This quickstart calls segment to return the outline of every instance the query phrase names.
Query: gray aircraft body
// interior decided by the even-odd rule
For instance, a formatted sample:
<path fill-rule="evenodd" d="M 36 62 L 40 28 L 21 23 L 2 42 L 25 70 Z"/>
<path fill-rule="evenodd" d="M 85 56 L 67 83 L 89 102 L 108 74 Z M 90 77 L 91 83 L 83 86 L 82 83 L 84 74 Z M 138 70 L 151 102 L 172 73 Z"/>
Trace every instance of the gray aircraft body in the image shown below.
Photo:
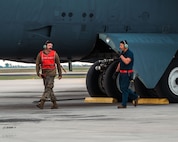
<path fill-rule="evenodd" d="M 135 62 L 134 67 L 135 73 L 135 88 L 137 93 L 144 97 L 166 97 L 172 102 L 178 102 L 178 26 L 177 9 L 178 1 L 176 0 L 102 0 L 30 0 L 1 0 L 0 9 L 0 30 L 1 36 L 0 40 L 1 46 L 0 58 L 8 60 L 34 63 L 37 53 L 41 50 L 43 45 L 46 40 L 51 40 L 54 44 L 54 49 L 59 53 L 62 62 L 83 61 L 93 62 L 94 63 L 89 70 L 87 76 L 86 83 L 88 91 L 91 96 L 105 96 L 114 97 L 120 100 L 121 97 L 118 82 L 112 79 L 112 75 L 114 72 L 118 62 L 117 57 L 117 52 L 119 52 L 119 42 L 122 40 L 128 40 L 129 48 L 134 52 L 135 58 Z"/>

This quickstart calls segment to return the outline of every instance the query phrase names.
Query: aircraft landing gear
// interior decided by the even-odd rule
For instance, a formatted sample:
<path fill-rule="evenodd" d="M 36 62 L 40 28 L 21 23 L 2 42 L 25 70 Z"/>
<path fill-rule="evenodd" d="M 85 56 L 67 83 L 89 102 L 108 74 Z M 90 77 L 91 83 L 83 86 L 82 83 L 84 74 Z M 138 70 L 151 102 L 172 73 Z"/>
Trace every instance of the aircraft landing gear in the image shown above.
<path fill-rule="evenodd" d="M 107 95 L 110 97 L 117 98 L 118 101 L 121 101 L 121 93 L 119 85 L 119 74 L 116 79 L 112 79 L 114 78 L 112 77 L 117 67 L 118 63 L 118 61 L 115 61 L 111 63 L 106 70 L 105 75 L 104 87 Z"/>
<path fill-rule="evenodd" d="M 103 81 L 102 80 L 103 72 L 101 72 L 95 69 L 100 63 L 98 61 L 94 63 L 90 68 L 87 74 L 86 81 L 86 83 L 87 89 L 91 97 L 106 97 L 107 95 L 105 93 L 102 83 Z"/>
<path fill-rule="evenodd" d="M 113 80 L 112 76 L 114 73 L 116 69 L 118 62 L 119 61 L 115 61 L 112 59 L 103 59 L 105 60 L 100 60 L 94 63 L 89 70 L 87 74 L 86 81 L 87 89 L 90 95 L 90 96 L 95 97 L 112 97 L 118 99 L 119 102 L 121 99 L 121 94 L 118 88 L 119 88 L 119 86 L 117 82 L 118 79 Z"/>
<path fill-rule="evenodd" d="M 158 84 L 156 88 L 157 89 L 158 89 L 160 94 L 165 94 L 165 96 L 163 96 L 168 98 L 170 102 L 178 102 L 178 66 L 177 62 L 178 64 L 178 60 L 176 57 L 170 64 L 163 75 Z"/>

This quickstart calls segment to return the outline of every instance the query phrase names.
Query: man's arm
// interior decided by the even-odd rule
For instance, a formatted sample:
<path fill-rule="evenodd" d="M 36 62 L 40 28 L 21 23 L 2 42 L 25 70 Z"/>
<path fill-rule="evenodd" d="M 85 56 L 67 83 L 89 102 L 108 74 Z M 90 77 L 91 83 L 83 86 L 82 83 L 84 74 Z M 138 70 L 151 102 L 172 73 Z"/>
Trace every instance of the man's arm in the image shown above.
<path fill-rule="evenodd" d="M 62 74 L 60 62 L 60 59 L 57 53 L 56 52 L 55 59 L 55 63 L 57 64 L 57 68 L 59 76 L 58 78 L 61 79 L 62 78 Z"/>
<path fill-rule="evenodd" d="M 36 61 L 36 72 L 37 76 L 40 76 L 40 66 L 41 62 L 40 57 L 40 52 L 37 56 Z"/>
<path fill-rule="evenodd" d="M 120 57 L 120 58 L 126 65 L 130 63 L 131 62 L 131 58 L 127 57 L 126 59 L 122 54 Z"/>
<path fill-rule="evenodd" d="M 116 69 L 116 72 L 119 72 L 120 70 L 120 63 L 118 63 L 118 65 Z"/>
<path fill-rule="evenodd" d="M 113 79 L 115 80 L 117 77 L 119 73 L 120 69 L 120 63 L 118 63 L 117 67 L 113 75 L 112 76 Z"/>

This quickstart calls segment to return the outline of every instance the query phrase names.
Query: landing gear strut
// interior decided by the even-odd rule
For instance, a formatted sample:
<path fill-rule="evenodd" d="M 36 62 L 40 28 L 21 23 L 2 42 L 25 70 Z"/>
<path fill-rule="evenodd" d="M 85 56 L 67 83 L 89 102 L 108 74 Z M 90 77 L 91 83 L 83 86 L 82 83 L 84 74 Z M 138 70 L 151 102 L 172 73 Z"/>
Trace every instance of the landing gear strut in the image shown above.
<path fill-rule="evenodd" d="M 87 74 L 86 82 L 88 93 L 89 91 L 90 96 L 95 97 L 112 97 L 118 99 L 120 102 L 121 98 L 121 94 L 119 88 L 119 86 L 117 82 L 118 79 L 113 80 L 112 76 L 114 73 L 116 69 L 118 62 L 119 61 L 115 61 L 112 59 L 103 59 L 105 60 L 100 60 L 94 63 L 89 70 Z"/>

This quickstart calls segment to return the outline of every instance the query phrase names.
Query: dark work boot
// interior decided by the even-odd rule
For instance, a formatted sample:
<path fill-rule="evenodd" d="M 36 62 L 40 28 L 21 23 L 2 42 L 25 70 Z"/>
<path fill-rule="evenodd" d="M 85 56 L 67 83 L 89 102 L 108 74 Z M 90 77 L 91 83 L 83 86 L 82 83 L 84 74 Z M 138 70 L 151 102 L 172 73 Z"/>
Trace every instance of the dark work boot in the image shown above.
<path fill-rule="evenodd" d="M 51 109 L 58 109 L 58 105 L 57 105 L 56 101 L 52 101 L 53 105 L 52 105 Z"/>
<path fill-rule="evenodd" d="M 138 105 L 138 101 L 140 97 L 139 95 L 135 100 L 132 101 L 134 102 L 132 102 L 135 107 Z"/>
<path fill-rule="evenodd" d="M 127 106 L 120 105 L 116 108 L 121 109 L 127 108 Z"/>
<path fill-rule="evenodd" d="M 36 105 L 38 108 L 43 109 L 44 107 L 44 105 L 45 101 L 43 100 L 42 99 L 40 103 Z"/>

